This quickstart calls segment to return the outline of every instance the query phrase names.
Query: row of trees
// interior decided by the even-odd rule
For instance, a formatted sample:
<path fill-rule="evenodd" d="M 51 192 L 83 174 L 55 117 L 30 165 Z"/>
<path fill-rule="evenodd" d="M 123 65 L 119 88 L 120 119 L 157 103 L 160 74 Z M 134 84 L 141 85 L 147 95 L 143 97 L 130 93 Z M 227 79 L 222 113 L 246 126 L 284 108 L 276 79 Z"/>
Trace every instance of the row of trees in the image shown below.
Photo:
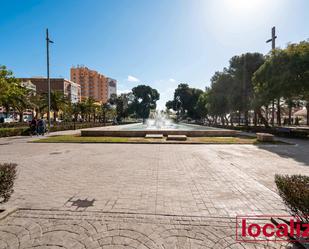
<path fill-rule="evenodd" d="M 7 70 L 5 66 L 0 66 L 0 106 L 4 107 L 6 112 L 6 116 L 17 113 L 19 114 L 19 121 L 23 123 L 23 114 L 30 111 L 36 118 L 42 117 L 48 112 L 48 97 L 47 93 L 37 94 L 28 89 L 21 84 L 19 80 L 13 77 L 13 73 L 11 71 Z M 53 113 L 53 120 L 56 121 L 61 112 L 61 118 L 67 121 L 77 120 L 79 116 L 83 120 L 91 121 L 92 119 L 94 122 L 97 117 L 101 117 L 103 112 L 101 106 L 96 104 L 94 99 L 88 98 L 78 103 L 71 103 L 67 97 L 61 91 L 51 91 L 51 109 Z"/>
<path fill-rule="evenodd" d="M 241 118 L 247 126 L 252 121 L 256 126 L 259 122 L 268 127 L 275 124 L 275 116 L 277 119 L 277 124 L 281 126 L 282 116 L 282 109 L 287 107 L 289 116 L 288 123 L 291 124 L 291 115 L 293 107 L 302 105 L 306 106 L 308 114 L 309 104 L 309 42 L 304 41 L 297 44 L 290 44 L 284 49 L 277 49 L 265 56 L 259 53 L 248 53 L 232 57 L 229 62 L 229 67 L 215 73 L 211 80 L 211 85 L 203 91 L 197 89 L 191 88 L 186 84 L 180 84 L 175 91 L 173 100 L 166 103 L 167 109 L 173 109 L 182 117 L 190 117 L 196 119 L 201 118 L 205 119 L 210 123 L 234 124 L 235 121 L 240 123 Z M 309 119 L 307 114 L 307 124 L 309 124 Z"/>
<path fill-rule="evenodd" d="M 159 98 L 159 93 L 154 89 L 145 85 L 140 85 L 133 88 L 131 93 L 117 95 L 112 95 L 108 102 L 103 104 L 99 104 L 92 98 L 87 98 L 80 102 L 76 103 L 71 103 L 67 97 L 62 92 L 56 91 L 51 91 L 51 109 L 53 113 L 53 119 L 55 122 L 60 115 L 62 120 L 69 121 L 78 120 L 92 122 L 107 122 L 105 121 L 117 118 L 118 122 L 129 116 L 145 119 L 149 116 L 150 110 L 156 108 L 156 102 Z M 0 66 L 0 105 L 5 108 L 7 117 L 11 113 L 19 113 L 19 122 L 23 122 L 23 115 L 26 111 L 30 111 L 35 114 L 36 118 L 44 116 L 48 110 L 48 97 L 46 93 L 42 94 L 36 94 L 22 85 L 13 75 L 11 71 L 7 70 L 5 66 Z"/>

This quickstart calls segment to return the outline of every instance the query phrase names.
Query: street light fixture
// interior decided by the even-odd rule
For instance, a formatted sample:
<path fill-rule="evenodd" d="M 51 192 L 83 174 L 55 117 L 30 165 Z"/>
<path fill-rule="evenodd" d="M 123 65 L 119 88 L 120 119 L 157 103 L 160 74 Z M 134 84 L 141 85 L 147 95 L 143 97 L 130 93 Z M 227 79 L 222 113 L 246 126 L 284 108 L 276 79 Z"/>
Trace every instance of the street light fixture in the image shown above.
<path fill-rule="evenodd" d="M 275 48 L 275 41 L 277 37 L 276 35 L 276 31 L 275 27 L 276 26 L 272 27 L 271 34 L 271 39 L 269 39 L 265 42 L 267 43 L 272 42 L 272 53 L 274 52 Z M 275 104 L 273 99 L 272 104 L 272 116 L 271 121 L 273 127 L 274 125 L 274 114 Z"/>
<path fill-rule="evenodd" d="M 50 97 L 51 93 L 50 78 L 49 73 L 49 43 L 55 43 L 49 39 L 49 36 L 48 29 L 46 29 L 46 41 L 47 57 L 47 73 L 48 89 L 48 125 L 49 129 L 51 125 L 50 113 L 51 105 L 51 101 Z"/>
<path fill-rule="evenodd" d="M 272 32 L 271 36 L 272 34 L 272 38 L 267 40 L 266 43 L 272 42 L 272 50 L 276 49 L 275 48 L 275 40 L 277 37 L 275 33 L 276 33 L 275 30 L 275 26 L 273 26 L 271 32 L 272 30 L 271 34 Z"/>

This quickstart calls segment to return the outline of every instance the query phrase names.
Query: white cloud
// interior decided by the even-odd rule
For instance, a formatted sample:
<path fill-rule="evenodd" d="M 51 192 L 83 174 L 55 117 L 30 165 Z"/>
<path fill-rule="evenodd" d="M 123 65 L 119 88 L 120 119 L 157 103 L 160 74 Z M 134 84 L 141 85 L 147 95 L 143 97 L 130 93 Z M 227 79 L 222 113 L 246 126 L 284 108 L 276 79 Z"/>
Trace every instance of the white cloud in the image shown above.
<path fill-rule="evenodd" d="M 139 82 L 141 81 L 137 78 L 131 75 L 128 75 L 127 80 L 129 82 Z"/>
<path fill-rule="evenodd" d="M 132 91 L 129 89 L 119 90 L 118 88 L 117 93 L 119 95 L 124 93 L 128 93 Z"/>
<path fill-rule="evenodd" d="M 170 78 L 169 81 L 173 83 L 177 81 L 176 80 L 172 78 Z"/>

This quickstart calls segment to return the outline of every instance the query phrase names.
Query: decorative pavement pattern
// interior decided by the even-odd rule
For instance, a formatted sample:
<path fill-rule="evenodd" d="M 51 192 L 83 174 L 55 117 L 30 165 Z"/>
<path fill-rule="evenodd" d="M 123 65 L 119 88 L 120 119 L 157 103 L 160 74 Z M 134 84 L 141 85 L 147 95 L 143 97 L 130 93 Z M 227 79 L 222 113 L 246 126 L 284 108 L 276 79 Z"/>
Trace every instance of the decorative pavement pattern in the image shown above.
<path fill-rule="evenodd" d="M 281 242 L 251 243 L 242 244 L 236 242 L 236 215 L 253 214 L 287 214 L 282 201 L 276 191 L 274 180 L 274 174 L 309 174 L 308 141 L 298 140 L 296 145 L 273 145 L 269 146 L 235 145 L 157 145 L 85 144 L 43 144 L 27 143 L 31 139 L 17 138 L 0 139 L 0 162 L 13 162 L 18 164 L 18 176 L 14 187 L 15 191 L 9 202 L 0 207 L 7 210 L 16 207 L 21 208 L 0 221 L 0 249 L 37 248 L 121 248 L 151 249 L 156 248 L 169 249 L 222 248 L 285 248 L 291 246 Z"/>
<path fill-rule="evenodd" d="M 293 248 L 285 242 L 277 243 L 272 242 L 256 243 L 237 243 L 235 240 L 235 219 L 220 217 L 199 217 L 164 215 L 154 215 L 110 213 L 82 211 L 30 210 L 23 209 L 14 213 L 0 223 L 0 249 L 39 248 L 58 248 L 91 249 L 100 248 L 107 249 L 111 248 L 146 249 L 193 249 L 212 248 L 216 249 L 227 248 Z"/>

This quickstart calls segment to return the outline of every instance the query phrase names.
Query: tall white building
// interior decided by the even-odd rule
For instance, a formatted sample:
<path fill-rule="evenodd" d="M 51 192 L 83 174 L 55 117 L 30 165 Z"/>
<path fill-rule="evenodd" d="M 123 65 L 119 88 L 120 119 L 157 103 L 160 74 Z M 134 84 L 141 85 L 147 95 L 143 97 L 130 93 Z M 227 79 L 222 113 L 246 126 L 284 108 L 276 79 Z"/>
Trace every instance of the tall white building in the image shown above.
<path fill-rule="evenodd" d="M 108 98 L 110 98 L 112 94 L 117 94 L 117 80 L 111 78 L 107 78 L 108 86 Z"/>

